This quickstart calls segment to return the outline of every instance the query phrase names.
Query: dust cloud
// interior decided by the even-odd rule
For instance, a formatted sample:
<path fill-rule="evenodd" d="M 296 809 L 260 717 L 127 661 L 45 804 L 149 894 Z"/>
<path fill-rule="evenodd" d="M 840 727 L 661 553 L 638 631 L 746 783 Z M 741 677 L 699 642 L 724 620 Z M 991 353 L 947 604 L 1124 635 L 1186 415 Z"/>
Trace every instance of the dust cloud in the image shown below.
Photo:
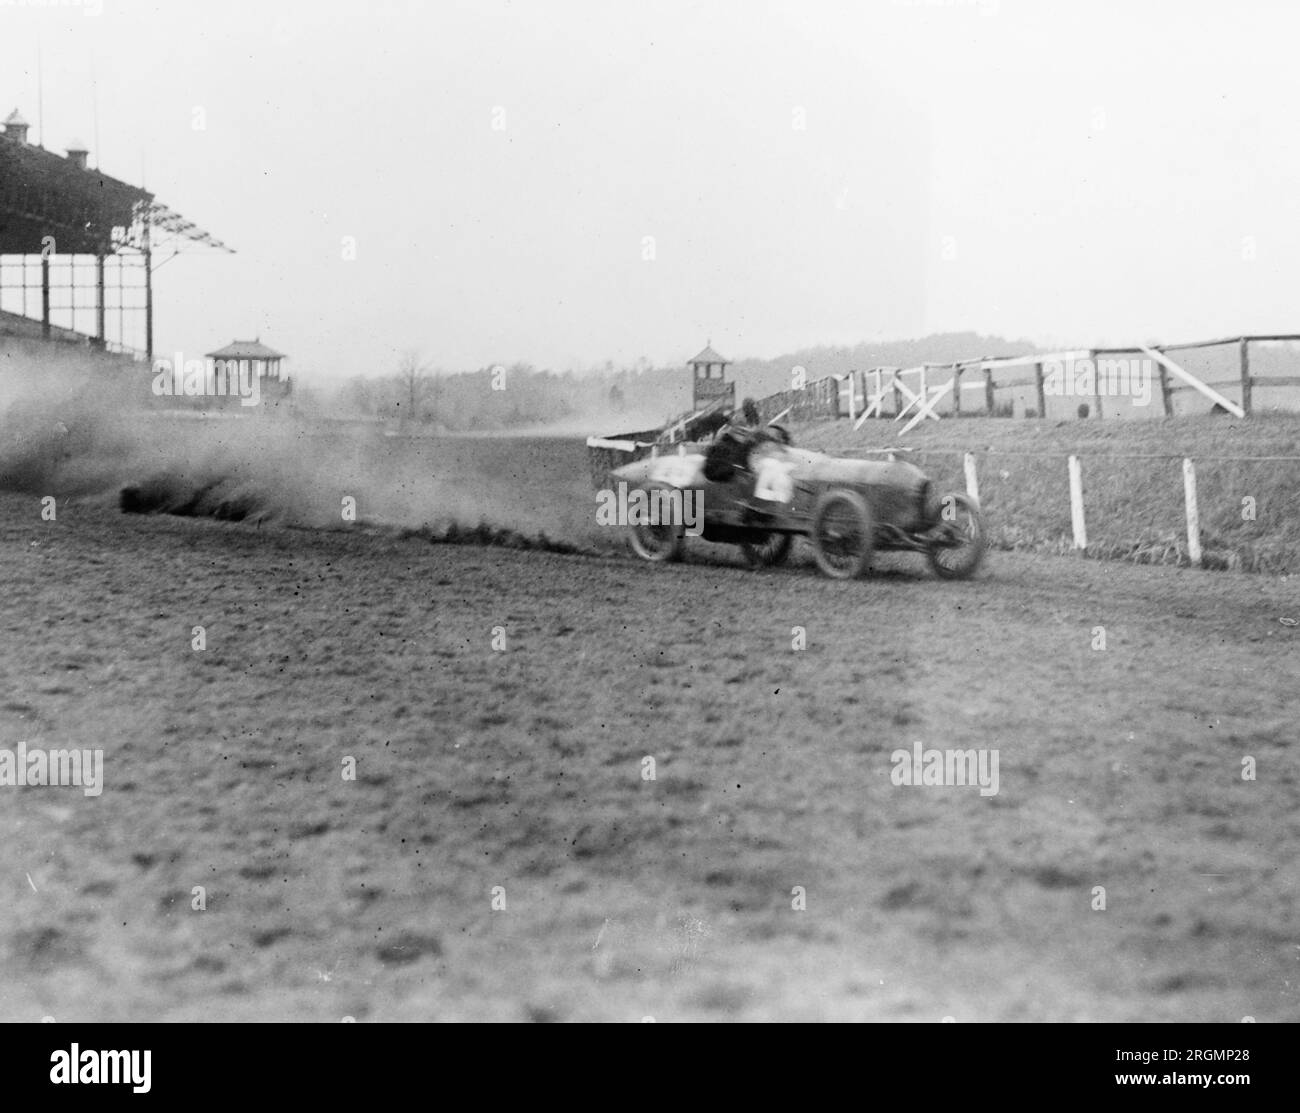
<path fill-rule="evenodd" d="M 570 423 L 564 428 L 485 436 L 404 436 L 378 422 L 301 417 L 287 405 L 250 414 L 229 409 L 204 412 L 154 407 L 149 368 L 129 360 L 109 361 L 103 355 L 35 346 L 0 347 L 0 490 L 114 502 L 127 512 L 178 514 L 320 528 L 341 527 L 352 521 L 427 531 L 431 538 L 457 540 L 542 539 L 580 546 L 599 543 L 583 436 L 607 429 Z"/>

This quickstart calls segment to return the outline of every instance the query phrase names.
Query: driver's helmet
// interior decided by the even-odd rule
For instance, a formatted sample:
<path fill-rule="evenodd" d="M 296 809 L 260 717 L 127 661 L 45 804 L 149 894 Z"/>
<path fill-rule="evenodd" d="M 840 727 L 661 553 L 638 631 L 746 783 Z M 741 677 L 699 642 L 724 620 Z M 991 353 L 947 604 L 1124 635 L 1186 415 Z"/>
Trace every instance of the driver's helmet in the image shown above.
<path fill-rule="evenodd" d="M 722 432 L 739 441 L 748 441 L 753 440 L 760 430 L 761 419 L 756 406 L 752 399 L 745 399 L 740 408 L 732 412 Z"/>

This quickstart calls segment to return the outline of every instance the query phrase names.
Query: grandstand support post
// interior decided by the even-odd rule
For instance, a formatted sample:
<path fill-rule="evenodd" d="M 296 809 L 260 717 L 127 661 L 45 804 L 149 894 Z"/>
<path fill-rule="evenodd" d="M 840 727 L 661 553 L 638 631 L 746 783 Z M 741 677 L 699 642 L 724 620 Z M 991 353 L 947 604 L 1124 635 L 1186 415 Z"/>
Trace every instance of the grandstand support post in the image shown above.
<path fill-rule="evenodd" d="M 146 359 L 151 368 L 153 364 L 154 313 L 152 284 L 151 235 L 151 218 L 146 214 L 143 230 L 143 251 L 145 275 L 145 327 L 146 331 L 145 340 Z"/>
<path fill-rule="evenodd" d="M 1168 371 L 1163 365 L 1159 365 L 1159 375 L 1164 417 L 1173 417 L 1173 410 L 1172 389 L 1170 385 Z"/>
<path fill-rule="evenodd" d="M 1034 365 L 1036 390 L 1037 396 L 1038 416 L 1041 420 L 1046 417 L 1046 400 L 1044 375 L 1042 362 L 1039 362 Z"/>
<path fill-rule="evenodd" d="M 1248 338 L 1242 337 L 1239 342 L 1240 348 L 1240 364 L 1242 408 L 1248 417 L 1252 411 L 1252 380 L 1250 372 L 1248 345 Z"/>
<path fill-rule="evenodd" d="M 42 253 L 41 260 L 42 306 L 42 335 L 45 340 L 49 340 L 51 336 L 50 271 L 50 266 L 48 253 Z"/>
<path fill-rule="evenodd" d="M 1069 486 L 1073 540 L 1073 548 L 1086 552 L 1087 539 L 1082 490 L 1081 469 L 1078 457 L 1071 454 L 1068 459 Z"/>
<path fill-rule="evenodd" d="M 96 256 L 96 336 L 101 349 L 107 349 L 106 328 L 105 281 L 105 270 L 106 262 L 105 255 L 101 253 Z"/>
<path fill-rule="evenodd" d="M 994 416 L 994 386 L 991 368 L 986 367 L 984 370 L 985 380 L 985 390 L 986 412 L 989 417 Z"/>
<path fill-rule="evenodd" d="M 1191 459 L 1184 457 L 1183 464 L 1188 550 L 1189 560 L 1193 567 L 1200 567 L 1202 563 L 1196 477 L 1194 465 Z"/>
<path fill-rule="evenodd" d="M 958 363 L 952 364 L 953 376 L 953 399 L 954 417 L 961 417 L 961 383 L 962 365 Z"/>

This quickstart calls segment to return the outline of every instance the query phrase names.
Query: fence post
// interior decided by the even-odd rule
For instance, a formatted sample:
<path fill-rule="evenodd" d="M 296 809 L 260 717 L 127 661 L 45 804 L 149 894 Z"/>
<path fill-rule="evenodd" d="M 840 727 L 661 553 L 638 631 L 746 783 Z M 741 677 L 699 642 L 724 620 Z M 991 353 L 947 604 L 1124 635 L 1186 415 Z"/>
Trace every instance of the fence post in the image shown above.
<path fill-rule="evenodd" d="M 1104 415 L 1102 405 L 1102 385 L 1101 378 L 1097 365 L 1096 354 L 1093 350 L 1089 350 L 1086 358 L 1092 363 L 1094 372 L 1095 403 L 1096 417 L 1101 419 Z"/>
<path fill-rule="evenodd" d="M 978 503 L 979 497 L 978 479 L 975 455 L 969 452 L 964 454 L 964 469 L 967 494 Z"/>
<path fill-rule="evenodd" d="M 1190 458 L 1184 458 L 1183 465 L 1184 486 L 1189 560 L 1193 567 L 1200 567 L 1202 563 L 1196 479 L 1194 464 Z"/>
<path fill-rule="evenodd" d="M 985 395 L 987 416 L 994 416 L 994 388 L 992 374 L 992 368 L 984 368 L 985 380 Z"/>
<path fill-rule="evenodd" d="M 1068 459 L 1068 465 L 1073 539 L 1074 549 L 1087 550 L 1087 540 L 1082 491 L 1081 470 L 1078 457 L 1071 455 Z"/>
<path fill-rule="evenodd" d="M 1034 365 L 1038 408 L 1038 417 L 1041 419 L 1046 417 L 1046 400 L 1043 364 L 1040 362 Z"/>
<path fill-rule="evenodd" d="M 1248 338 L 1242 337 L 1240 341 L 1240 366 L 1242 401 L 1242 408 L 1246 415 L 1250 415 L 1252 411 L 1252 390 L 1253 382 L 1250 371 L 1248 348 Z"/>
<path fill-rule="evenodd" d="M 1162 365 L 1158 365 L 1164 417 L 1173 417 L 1172 387 L 1170 388 L 1168 370 Z"/>
<path fill-rule="evenodd" d="M 954 416 L 958 418 L 961 414 L 961 376 L 963 368 L 959 363 L 953 363 L 953 398 Z"/>

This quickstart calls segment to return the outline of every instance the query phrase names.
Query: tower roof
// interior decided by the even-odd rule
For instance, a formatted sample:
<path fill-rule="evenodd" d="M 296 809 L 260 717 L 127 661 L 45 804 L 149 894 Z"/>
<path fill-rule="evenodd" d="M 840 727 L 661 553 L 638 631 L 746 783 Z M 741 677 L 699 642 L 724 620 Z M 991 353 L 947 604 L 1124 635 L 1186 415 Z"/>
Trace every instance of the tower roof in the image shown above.
<path fill-rule="evenodd" d="M 709 344 L 703 350 L 689 361 L 690 364 L 710 363 L 717 364 L 726 364 L 730 362 L 714 350 Z"/>

